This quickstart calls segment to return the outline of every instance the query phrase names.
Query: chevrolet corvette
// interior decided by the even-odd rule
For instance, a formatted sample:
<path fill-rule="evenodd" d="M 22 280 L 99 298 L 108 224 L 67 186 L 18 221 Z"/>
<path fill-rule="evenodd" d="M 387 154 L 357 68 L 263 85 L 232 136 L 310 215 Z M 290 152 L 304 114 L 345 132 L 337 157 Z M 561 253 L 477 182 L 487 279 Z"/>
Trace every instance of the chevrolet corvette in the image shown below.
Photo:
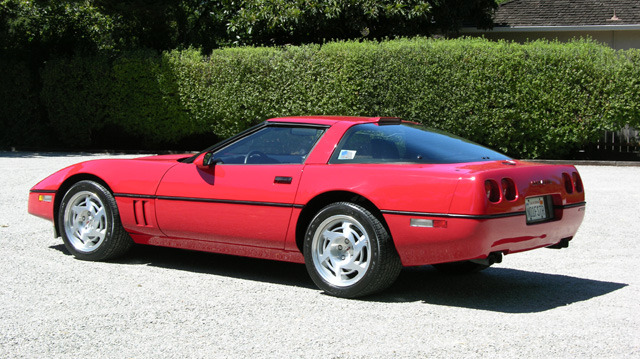
<path fill-rule="evenodd" d="M 461 138 L 397 118 L 318 116 L 272 118 L 231 138 L 195 154 L 150 156 L 133 159 L 109 159 L 88 161 L 67 167 L 42 180 L 29 191 L 28 213 L 52 221 L 56 236 L 61 236 L 67 250 L 80 260 L 105 261 L 123 255 L 136 243 L 302 263 L 317 286 L 330 295 L 351 298 L 382 291 L 393 283 L 403 267 L 429 265 L 448 273 L 477 272 L 501 261 L 504 255 L 545 247 L 566 248 L 583 220 L 586 203 L 582 179 L 574 166 L 542 164 L 516 160 Z"/>

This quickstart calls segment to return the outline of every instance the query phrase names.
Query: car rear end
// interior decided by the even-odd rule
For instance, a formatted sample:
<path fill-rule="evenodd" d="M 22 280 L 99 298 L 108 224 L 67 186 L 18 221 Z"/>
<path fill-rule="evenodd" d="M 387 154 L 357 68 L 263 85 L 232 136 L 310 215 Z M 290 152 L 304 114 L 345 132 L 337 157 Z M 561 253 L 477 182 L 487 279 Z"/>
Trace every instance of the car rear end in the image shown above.
<path fill-rule="evenodd" d="M 392 230 L 398 251 L 405 266 L 430 264 L 469 260 L 480 260 L 490 258 L 498 258 L 502 255 L 544 247 L 560 248 L 566 247 L 577 231 L 584 217 L 586 203 L 582 181 L 578 172 L 574 166 L 538 164 L 509 160 L 469 164 L 461 164 L 457 167 L 460 177 L 447 214 L 425 214 L 421 216 L 417 213 L 411 218 L 408 226 L 406 221 L 394 216 L 385 216 Z"/>

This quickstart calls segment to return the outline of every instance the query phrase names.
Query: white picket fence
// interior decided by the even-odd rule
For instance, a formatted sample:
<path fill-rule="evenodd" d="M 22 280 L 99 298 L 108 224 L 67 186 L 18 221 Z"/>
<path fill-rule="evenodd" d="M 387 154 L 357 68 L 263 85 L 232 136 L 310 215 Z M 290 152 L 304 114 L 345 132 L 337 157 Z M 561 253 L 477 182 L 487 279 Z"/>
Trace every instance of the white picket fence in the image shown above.
<path fill-rule="evenodd" d="M 595 146 L 597 150 L 609 152 L 630 153 L 638 153 L 640 156 L 640 131 L 627 125 L 624 128 L 618 131 L 606 131 L 602 137 Z"/>

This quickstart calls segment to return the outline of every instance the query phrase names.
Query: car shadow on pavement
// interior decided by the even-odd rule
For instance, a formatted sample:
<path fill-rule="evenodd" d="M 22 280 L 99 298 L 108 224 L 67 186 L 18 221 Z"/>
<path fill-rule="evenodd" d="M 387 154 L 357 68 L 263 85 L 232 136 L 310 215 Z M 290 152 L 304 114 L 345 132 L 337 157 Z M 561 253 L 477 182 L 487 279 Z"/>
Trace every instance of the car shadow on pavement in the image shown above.
<path fill-rule="evenodd" d="M 154 246 L 136 245 L 126 256 L 110 262 L 126 265 L 144 265 L 162 268 L 178 270 L 196 273 L 201 273 L 262 282 L 300 287 L 312 289 L 317 289 L 307 273 L 305 266 L 300 264 L 220 254 Z M 49 247 L 58 250 L 67 255 L 71 255 L 63 244 Z"/>
<path fill-rule="evenodd" d="M 395 283 L 383 292 L 359 299 L 363 301 L 392 303 L 421 302 L 428 304 L 466 308 L 508 313 L 531 313 L 545 311 L 604 295 L 628 286 L 628 284 L 601 281 L 554 274 L 549 274 L 497 267 L 487 269 L 479 273 L 460 275 L 443 274 L 430 266 L 404 268 Z M 143 265 L 199 273 L 203 273 L 247 280 L 306 288 L 319 291 L 308 275 L 304 265 L 300 264 L 160 247 L 137 245 L 128 255 L 112 263 L 127 265 Z M 49 247 L 70 255 L 63 244 Z"/>
<path fill-rule="evenodd" d="M 462 275 L 444 274 L 429 266 L 404 269 L 396 282 L 386 291 L 370 297 L 366 300 L 386 302 L 410 302 L 421 301 L 427 304 L 450 306 L 507 313 L 531 313 L 545 311 L 604 295 L 628 286 L 628 284 L 594 280 L 562 275 L 534 272 L 505 268 L 490 268 L 478 273 Z"/>

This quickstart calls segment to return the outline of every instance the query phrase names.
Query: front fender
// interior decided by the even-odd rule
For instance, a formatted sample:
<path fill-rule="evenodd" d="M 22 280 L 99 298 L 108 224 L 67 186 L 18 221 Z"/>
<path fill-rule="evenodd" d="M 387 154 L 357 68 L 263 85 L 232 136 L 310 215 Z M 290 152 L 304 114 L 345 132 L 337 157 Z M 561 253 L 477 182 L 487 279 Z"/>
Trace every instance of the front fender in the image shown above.
<path fill-rule="evenodd" d="M 93 179 L 104 183 L 110 191 L 116 195 L 129 194 L 145 196 L 154 196 L 162 178 L 168 169 L 175 165 L 176 161 L 151 161 L 143 159 L 104 159 L 82 162 L 62 169 L 47 177 L 31 188 L 29 198 L 28 213 L 51 221 L 55 220 L 56 206 L 60 201 L 65 191 L 75 183 L 84 179 Z"/>

